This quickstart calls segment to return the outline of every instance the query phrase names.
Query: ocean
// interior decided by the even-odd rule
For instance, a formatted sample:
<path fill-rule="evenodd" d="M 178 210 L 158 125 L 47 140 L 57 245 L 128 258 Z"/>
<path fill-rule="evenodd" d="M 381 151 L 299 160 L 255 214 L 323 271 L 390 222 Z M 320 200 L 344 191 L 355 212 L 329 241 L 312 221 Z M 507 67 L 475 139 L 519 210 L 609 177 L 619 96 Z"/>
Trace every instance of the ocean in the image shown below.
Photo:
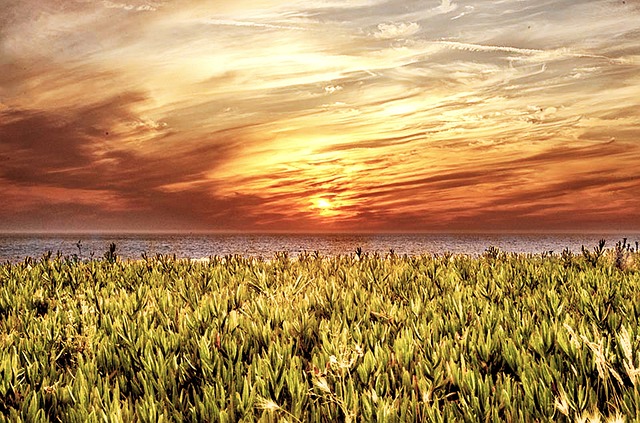
<path fill-rule="evenodd" d="M 139 259 L 145 254 L 150 257 L 159 254 L 195 259 L 236 254 L 251 257 L 271 258 L 278 252 L 287 252 L 292 258 L 304 252 L 312 253 L 316 251 L 325 256 L 352 254 L 360 247 L 364 252 L 385 254 L 391 251 L 400 255 L 440 254 L 446 252 L 474 255 L 480 255 L 491 245 L 503 251 L 536 254 L 552 251 L 559 254 L 565 247 L 578 254 L 583 245 L 592 249 L 600 239 L 606 239 L 606 247 L 612 247 L 625 236 L 634 247 L 636 241 L 640 241 L 640 233 L 559 233 L 545 234 L 539 233 L 515 234 L 511 233 L 419 234 L 191 234 L 185 233 L 157 234 L 105 234 L 75 233 L 71 234 L 0 234 L 0 262 L 19 262 L 28 257 L 39 258 L 48 252 L 70 256 L 76 254 L 82 259 L 101 258 L 113 242 L 116 246 L 116 254 L 125 259 Z"/>

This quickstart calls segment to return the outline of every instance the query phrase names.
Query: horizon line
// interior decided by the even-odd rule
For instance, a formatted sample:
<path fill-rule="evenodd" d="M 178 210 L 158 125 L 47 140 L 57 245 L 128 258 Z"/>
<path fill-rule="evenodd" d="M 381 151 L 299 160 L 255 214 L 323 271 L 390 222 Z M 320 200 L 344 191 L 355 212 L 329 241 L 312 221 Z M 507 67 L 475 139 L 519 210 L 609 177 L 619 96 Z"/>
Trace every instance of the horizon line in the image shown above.
<path fill-rule="evenodd" d="M 349 230 L 328 230 L 324 231 L 312 230 L 196 230 L 177 229 L 155 230 L 109 229 L 37 230 L 6 230 L 0 229 L 0 235 L 375 235 L 460 235 L 464 234 L 477 235 L 492 235 L 511 234 L 518 235 L 537 234 L 541 235 L 550 234 L 584 234 L 621 235 L 625 234 L 640 235 L 640 228 L 633 229 L 480 229 L 422 230 L 415 231 L 401 230 L 371 230 L 367 231 Z"/>

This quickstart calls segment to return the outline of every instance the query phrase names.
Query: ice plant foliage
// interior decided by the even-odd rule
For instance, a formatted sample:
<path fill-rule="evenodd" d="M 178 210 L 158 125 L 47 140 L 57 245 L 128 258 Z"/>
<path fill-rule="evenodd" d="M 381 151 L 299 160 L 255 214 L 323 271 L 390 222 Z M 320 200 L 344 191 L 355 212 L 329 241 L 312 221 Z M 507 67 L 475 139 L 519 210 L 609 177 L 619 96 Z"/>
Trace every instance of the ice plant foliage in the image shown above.
<path fill-rule="evenodd" d="M 491 248 L 484 256 L 442 255 L 405 256 L 369 254 L 361 249 L 352 255 L 329 257 L 306 253 L 294 259 L 282 253 L 269 260 L 230 256 L 195 262 L 162 256 L 133 261 L 120 260 L 113 245 L 103 259 L 85 261 L 53 255 L 0 266 L 0 421 L 93 421 L 292 421 L 330 422 L 335 421 L 637 421 L 640 417 L 640 328 L 640 275 L 637 251 L 625 250 L 624 266 L 620 266 L 620 251 L 608 250 L 575 254 L 516 255 Z"/>

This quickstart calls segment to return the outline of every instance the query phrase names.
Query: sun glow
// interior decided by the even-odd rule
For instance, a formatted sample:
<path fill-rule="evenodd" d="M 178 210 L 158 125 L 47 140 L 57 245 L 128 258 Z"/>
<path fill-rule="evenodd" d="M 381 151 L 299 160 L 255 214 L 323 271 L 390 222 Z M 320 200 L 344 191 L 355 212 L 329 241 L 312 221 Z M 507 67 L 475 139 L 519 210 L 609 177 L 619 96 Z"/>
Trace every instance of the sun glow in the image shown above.
<path fill-rule="evenodd" d="M 331 203 L 327 200 L 322 198 L 318 200 L 317 200 L 316 204 L 317 208 L 321 209 L 322 210 L 330 209 L 331 207 Z"/>
<path fill-rule="evenodd" d="M 322 198 L 316 198 L 312 200 L 312 208 L 315 213 L 323 217 L 329 217 L 338 215 L 339 213 L 334 204 L 329 200 L 321 197 Z"/>

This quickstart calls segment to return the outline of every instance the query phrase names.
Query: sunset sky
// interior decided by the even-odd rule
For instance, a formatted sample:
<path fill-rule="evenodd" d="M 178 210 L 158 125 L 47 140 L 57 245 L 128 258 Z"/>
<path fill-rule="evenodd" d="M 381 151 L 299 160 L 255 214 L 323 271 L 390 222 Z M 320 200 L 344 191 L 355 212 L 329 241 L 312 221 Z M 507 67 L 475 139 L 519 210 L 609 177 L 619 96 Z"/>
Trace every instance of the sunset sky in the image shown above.
<path fill-rule="evenodd" d="M 426 0 L 196 1 L 0 0 L 0 231 L 119 230 L 353 231 L 640 230 L 640 1 L 636 0 Z"/>

